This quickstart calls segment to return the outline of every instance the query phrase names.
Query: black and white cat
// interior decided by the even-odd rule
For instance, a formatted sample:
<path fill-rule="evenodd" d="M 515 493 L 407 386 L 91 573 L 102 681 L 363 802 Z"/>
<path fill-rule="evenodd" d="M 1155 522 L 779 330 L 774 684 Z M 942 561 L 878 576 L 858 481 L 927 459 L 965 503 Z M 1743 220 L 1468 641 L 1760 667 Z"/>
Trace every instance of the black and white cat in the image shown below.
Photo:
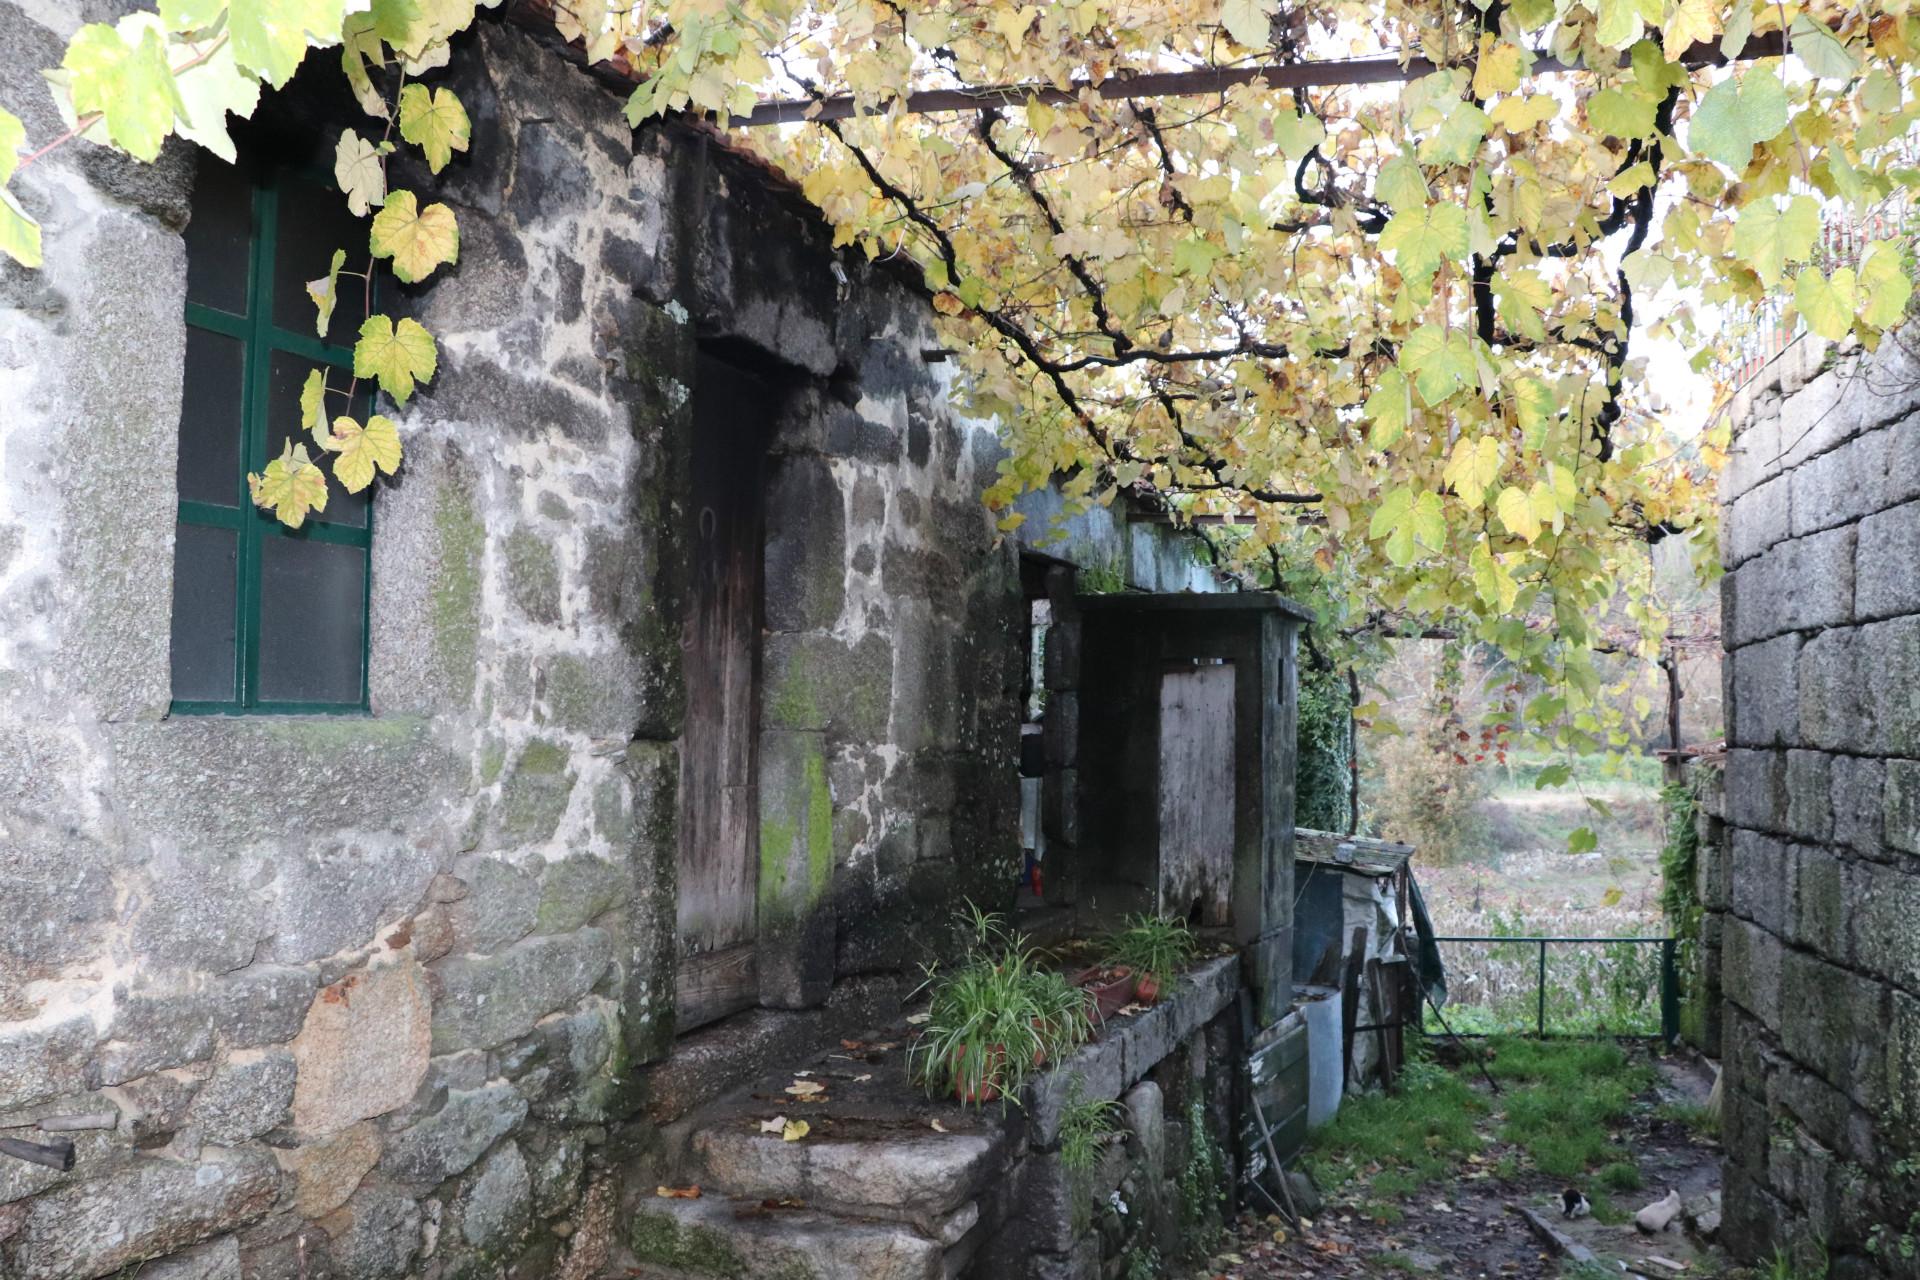
<path fill-rule="evenodd" d="M 1590 1202 L 1578 1189 L 1569 1187 L 1562 1192 L 1562 1217 L 1570 1220 L 1588 1217 L 1591 1212 Z"/>

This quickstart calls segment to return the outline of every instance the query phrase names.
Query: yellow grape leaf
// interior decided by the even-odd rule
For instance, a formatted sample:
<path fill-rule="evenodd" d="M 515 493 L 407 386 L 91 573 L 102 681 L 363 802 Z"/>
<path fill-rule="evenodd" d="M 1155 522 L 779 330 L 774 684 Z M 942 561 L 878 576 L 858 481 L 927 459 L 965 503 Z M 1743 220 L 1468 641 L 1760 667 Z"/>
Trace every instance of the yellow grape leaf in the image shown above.
<path fill-rule="evenodd" d="M 1526 491 L 1517 485 L 1503 488 L 1496 501 L 1495 510 L 1508 531 L 1530 543 L 1539 537 L 1542 527 Z"/>
<path fill-rule="evenodd" d="M 337 144 L 334 173 L 337 184 L 346 195 L 350 211 L 357 216 L 365 216 L 371 208 L 381 206 L 386 198 L 386 182 L 382 155 L 374 145 L 362 139 L 352 129 L 344 130 Z"/>
<path fill-rule="evenodd" d="M 1711 41 L 1720 31 L 1720 12 L 1722 7 L 1718 0 L 1669 0 L 1668 11 L 1662 24 L 1663 52 L 1667 61 L 1677 63 L 1693 44 Z"/>
<path fill-rule="evenodd" d="M 1429 188 L 1417 161 L 1410 154 L 1400 152 L 1382 166 L 1376 178 L 1375 197 L 1395 209 L 1404 211 L 1424 208 L 1429 200 Z"/>
<path fill-rule="evenodd" d="M 1407 379 L 1396 366 L 1388 366 L 1381 374 L 1364 406 L 1364 411 L 1373 424 L 1369 435 L 1370 443 L 1376 448 L 1385 449 L 1400 438 L 1411 421 L 1412 411 L 1411 388 Z"/>
<path fill-rule="evenodd" d="M 1222 24 L 1236 42 L 1250 49 L 1265 49 L 1271 45 L 1270 18 L 1278 9 L 1277 0 L 1224 0 L 1221 13 Z"/>
<path fill-rule="evenodd" d="M 403 190 L 390 193 L 380 212 L 374 217 L 371 230 L 371 248 L 376 257 L 392 259 L 395 276 L 405 283 L 415 283 L 429 275 L 439 266 L 457 262 L 459 249 L 459 232 L 453 213 L 445 204 L 436 203 L 419 210 L 413 192 Z"/>
<path fill-rule="evenodd" d="M 237 61 L 276 88 L 282 87 L 297 69 L 311 43 L 330 44 L 340 39 L 345 7 L 343 0 L 231 0 L 229 11 L 229 31 Z"/>
<path fill-rule="evenodd" d="M 795 1120 L 786 1122 L 781 1132 L 783 1140 L 787 1142 L 796 1142 L 806 1137 L 810 1131 L 810 1124 L 803 1120 Z"/>
<path fill-rule="evenodd" d="M 1560 103 L 1550 94 L 1532 94 L 1516 97 L 1506 97 L 1496 104 L 1491 113 L 1492 124 L 1510 133 L 1524 132 L 1555 118 L 1558 113 Z"/>
<path fill-rule="evenodd" d="M 1396 267 L 1407 282 L 1430 280 L 1442 261 L 1464 259 L 1470 248 L 1466 210 L 1457 204 L 1438 204 L 1425 208 L 1410 208 L 1395 215 L 1380 234 L 1380 249 L 1396 251 Z"/>
<path fill-rule="evenodd" d="M 321 338 L 325 338 L 337 300 L 337 281 L 346 257 L 345 251 L 337 249 L 333 253 L 327 276 L 307 282 L 306 289 L 317 309 L 316 332 Z"/>
<path fill-rule="evenodd" d="M 1643 29 L 1643 19 L 1635 0 L 1596 0 L 1598 20 L 1594 37 L 1604 46 L 1611 49 L 1624 49 L 1639 39 Z"/>
<path fill-rule="evenodd" d="M 132 44 L 117 28 L 96 22 L 81 27 L 69 44 L 61 65 L 69 74 L 67 89 L 73 112 L 80 117 L 101 113 L 110 141 L 139 160 L 153 161 L 184 107 L 168 59 L 166 42 L 156 22 L 129 28 L 137 33 Z"/>
<path fill-rule="evenodd" d="M 1891 239 L 1871 243 L 1862 259 L 1858 274 L 1859 289 L 1866 302 L 1860 317 L 1865 323 L 1879 329 L 1889 328 L 1903 317 L 1914 290 L 1914 281 L 1904 266 L 1901 246 Z"/>
<path fill-rule="evenodd" d="M 381 91 L 373 85 L 368 67 L 384 65 L 385 57 L 382 39 L 375 29 L 375 19 L 370 13 L 352 14 L 346 19 L 342 32 L 342 65 L 351 90 L 357 102 L 368 115 L 381 119 L 390 119 L 389 107 Z"/>
<path fill-rule="evenodd" d="M 1530 67 L 1531 59 L 1523 49 L 1511 43 L 1489 37 L 1483 41 L 1482 49 L 1472 82 L 1474 95 L 1483 99 L 1516 90 Z"/>
<path fill-rule="evenodd" d="M 303 427 L 315 436 L 323 449 L 329 447 L 329 436 L 324 405 L 326 387 L 324 371 L 317 368 L 310 371 L 303 385 L 300 397 L 301 422 Z"/>
<path fill-rule="evenodd" d="M 1476 594 L 1490 607 L 1502 613 L 1512 610 L 1518 594 L 1518 586 L 1510 572 L 1483 540 L 1476 544 L 1470 556 L 1470 563 Z"/>
<path fill-rule="evenodd" d="M 1442 476 L 1470 511 L 1481 507 L 1486 490 L 1490 488 L 1500 471 L 1502 452 L 1499 440 L 1490 434 L 1476 438 L 1462 435 L 1456 442 Z"/>
<path fill-rule="evenodd" d="M 364 321 L 354 351 L 353 371 L 356 377 L 377 378 L 382 389 L 403 405 L 413 391 L 415 383 L 431 380 L 437 367 L 437 346 L 429 331 L 410 318 L 402 318 L 396 326 L 386 315 L 372 315 Z"/>
<path fill-rule="evenodd" d="M 327 501 L 326 476 L 311 459 L 305 446 L 288 439 L 281 456 L 269 462 L 263 475 L 250 473 L 248 479 L 250 493 L 255 505 L 270 509 L 281 523 L 296 528 L 302 525 L 309 511 L 324 511 Z"/>
<path fill-rule="evenodd" d="M 399 102 L 399 120 L 402 137 L 421 147 L 432 173 L 438 174 L 450 160 L 452 152 L 468 150 L 471 124 L 464 107 L 452 91 L 444 88 L 429 90 L 420 84 L 408 84 L 401 91 Z"/>
<path fill-rule="evenodd" d="M 349 416 L 335 417 L 330 447 L 338 454 L 332 471 L 348 493 L 359 493 L 371 483 L 376 469 L 387 475 L 394 474 L 401 459 L 401 444 L 395 423 L 378 414 L 369 417 L 364 427 Z"/>
<path fill-rule="evenodd" d="M 1856 275 L 1852 268 L 1844 267 L 1837 269 L 1830 278 L 1824 275 L 1816 267 L 1808 266 L 1799 272 L 1795 280 L 1794 303 L 1810 329 L 1819 336 L 1836 341 L 1848 334 L 1852 327 L 1857 301 Z"/>

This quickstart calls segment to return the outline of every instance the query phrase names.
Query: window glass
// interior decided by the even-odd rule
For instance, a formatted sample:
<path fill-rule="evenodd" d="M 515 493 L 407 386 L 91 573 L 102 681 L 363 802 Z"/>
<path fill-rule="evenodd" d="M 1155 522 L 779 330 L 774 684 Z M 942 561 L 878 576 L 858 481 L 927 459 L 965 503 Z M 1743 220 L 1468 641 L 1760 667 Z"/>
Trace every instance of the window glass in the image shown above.
<path fill-rule="evenodd" d="M 234 507 L 239 500 L 243 385 L 245 346 L 241 341 L 190 326 L 187 330 L 182 413 L 176 476 L 179 499 Z"/>
<path fill-rule="evenodd" d="M 319 542 L 296 537 L 266 537 L 262 542 L 258 672 L 260 701 L 272 702 L 358 703 L 362 699 L 363 622 L 366 552 L 358 547 Z"/>
<path fill-rule="evenodd" d="M 177 527 L 171 641 L 172 694 L 177 700 L 231 702 L 235 696 L 237 544 L 235 531 L 213 527 L 182 524 Z"/>
<path fill-rule="evenodd" d="M 278 184 L 278 227 L 275 249 L 273 321 L 279 328 L 306 335 L 316 335 L 317 312 L 306 290 L 307 282 L 326 276 L 335 249 L 347 250 L 346 270 L 364 271 L 367 264 L 368 222 L 351 216 L 342 193 L 308 179 L 288 176 Z M 335 308 L 325 340 L 334 344 L 351 345 L 365 316 L 363 279 L 343 276 L 336 285 L 348 297 Z"/>
<path fill-rule="evenodd" d="M 271 355 L 266 460 L 280 456 L 288 439 L 306 446 L 310 455 L 318 458 L 321 452 L 311 434 L 302 428 L 299 397 L 308 374 L 318 366 L 317 362 L 276 350 Z M 328 475 L 328 500 L 324 511 L 308 518 L 334 523 L 365 527 L 373 489 L 372 485 L 356 494 L 348 494 L 333 476 L 331 459 L 322 464 Z M 363 381 L 350 410 L 345 396 L 329 392 L 325 399 L 329 423 L 335 417 L 346 413 L 363 422 L 371 407 L 371 384 Z M 325 365 L 329 387 L 343 391 L 354 382 L 349 371 Z"/>
<path fill-rule="evenodd" d="M 185 234 L 187 257 L 187 300 L 237 315 L 245 315 L 249 280 L 251 220 L 251 185 L 244 172 L 213 157 L 203 155 L 196 171 L 191 216 Z"/>

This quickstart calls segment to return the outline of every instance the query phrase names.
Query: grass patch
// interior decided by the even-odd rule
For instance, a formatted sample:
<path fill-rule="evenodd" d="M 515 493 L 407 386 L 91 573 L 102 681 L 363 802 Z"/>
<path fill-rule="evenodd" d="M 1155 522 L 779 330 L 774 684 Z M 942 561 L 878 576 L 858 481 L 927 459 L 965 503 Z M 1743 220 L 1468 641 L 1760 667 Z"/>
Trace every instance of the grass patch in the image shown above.
<path fill-rule="evenodd" d="M 1684 1103 L 1663 1104 L 1656 1113 L 1658 1117 L 1681 1125 L 1697 1138 L 1718 1140 L 1721 1134 L 1719 1114 L 1704 1105 Z"/>
<path fill-rule="evenodd" d="M 1597 1176 L 1598 1184 L 1610 1191 L 1628 1192 L 1642 1189 L 1643 1179 L 1637 1166 L 1629 1161 L 1617 1161 L 1604 1167 Z"/>
<path fill-rule="evenodd" d="M 1606 1042 L 1500 1040 L 1493 1042 L 1489 1072 L 1509 1086 L 1502 1102 L 1504 1117 L 1499 1136 L 1524 1150 L 1538 1169 L 1553 1176 L 1573 1178 L 1600 1164 L 1625 1164 L 1625 1153 L 1612 1144 L 1608 1131 L 1627 1117 L 1636 1096 L 1652 1084 L 1652 1068 L 1632 1062 L 1618 1045 Z"/>
<path fill-rule="evenodd" d="M 1367 1095 L 1346 1100 L 1334 1121 L 1313 1136 L 1306 1159 L 1312 1176 L 1323 1191 L 1332 1194 L 1365 1177 L 1374 1197 L 1400 1196 L 1452 1174 L 1466 1155 L 1479 1151 L 1483 1144 L 1475 1122 L 1488 1111 L 1485 1100 L 1451 1071 L 1414 1061 L 1403 1076 L 1399 1093 Z"/>

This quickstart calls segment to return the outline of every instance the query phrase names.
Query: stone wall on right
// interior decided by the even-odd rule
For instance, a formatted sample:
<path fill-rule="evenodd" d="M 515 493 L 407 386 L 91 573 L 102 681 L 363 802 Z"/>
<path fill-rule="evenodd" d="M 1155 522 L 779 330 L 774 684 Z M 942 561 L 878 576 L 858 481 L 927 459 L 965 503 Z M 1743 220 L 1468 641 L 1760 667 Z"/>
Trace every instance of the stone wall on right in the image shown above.
<path fill-rule="evenodd" d="M 1721 479 L 1724 667 L 1729 742 L 1724 799 L 1726 850 L 1705 902 L 1717 915 L 1722 949 L 1726 1241 L 1739 1256 L 1756 1259 L 1783 1248 L 1808 1263 L 1824 1253 L 1835 1277 L 1920 1276 L 1920 785 L 1920 335 L 1909 331 L 1868 355 L 1797 344 L 1735 401 L 1732 454 Z"/>

